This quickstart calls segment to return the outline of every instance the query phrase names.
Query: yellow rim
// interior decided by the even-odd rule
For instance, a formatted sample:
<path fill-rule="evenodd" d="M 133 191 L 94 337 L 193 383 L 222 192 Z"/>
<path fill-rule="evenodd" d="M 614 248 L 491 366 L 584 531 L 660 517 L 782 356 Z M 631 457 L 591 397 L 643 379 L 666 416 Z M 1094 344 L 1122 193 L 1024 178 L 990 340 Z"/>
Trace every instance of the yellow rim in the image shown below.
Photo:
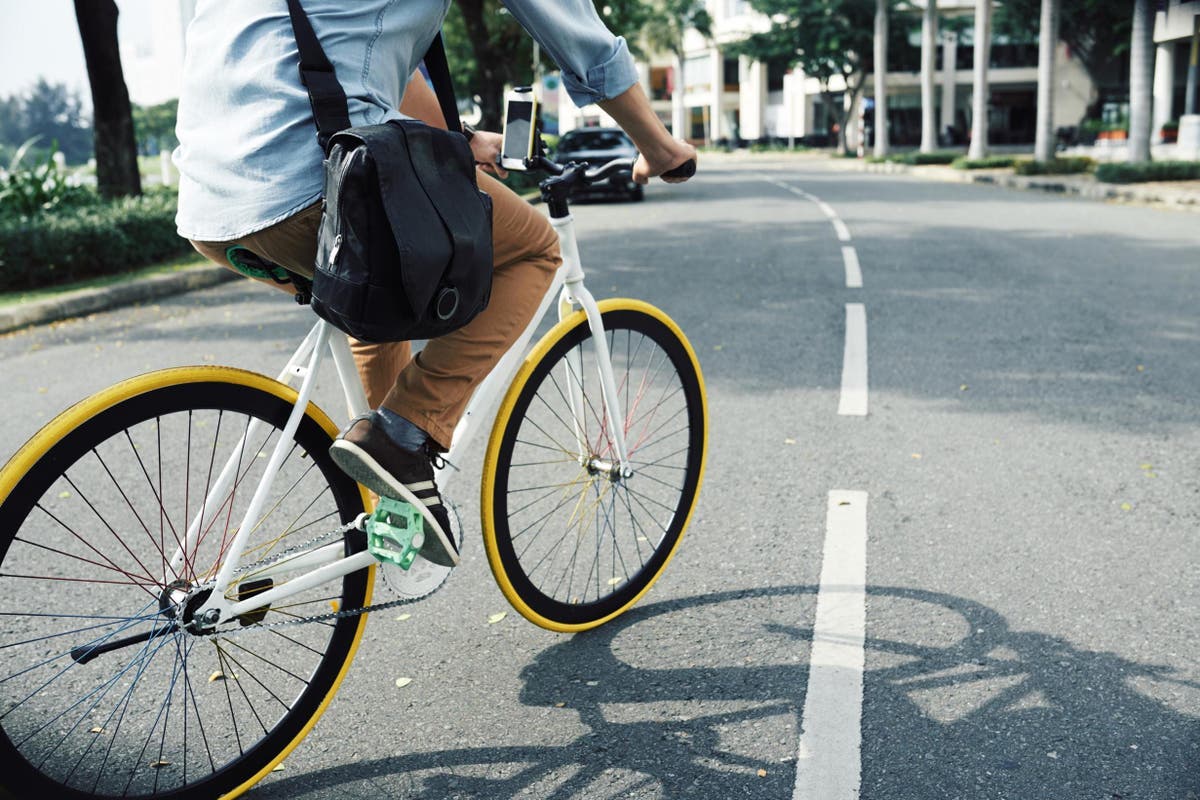
<path fill-rule="evenodd" d="M 548 630 L 565 633 L 579 632 L 599 626 L 623 613 L 639 601 L 665 571 L 675 554 L 687 530 L 702 486 L 707 456 L 707 397 L 702 373 L 694 351 L 678 325 L 660 309 L 642 301 L 623 298 L 614 298 L 598 302 L 600 313 L 626 310 L 644 313 L 664 324 L 681 343 L 691 362 L 699 383 L 702 419 L 701 458 L 695 496 L 685 518 L 679 535 L 660 569 L 634 598 L 617 610 L 590 623 L 563 624 L 540 615 L 525 603 L 513 586 L 500 560 L 496 537 L 494 509 L 494 489 L 497 461 L 503 433 L 511 418 L 518 398 L 535 367 L 560 340 L 578 326 L 587 322 L 585 312 L 578 311 L 562 320 L 539 341 L 524 361 L 502 401 L 491 432 L 483 466 L 481 494 L 481 517 L 485 549 L 493 575 L 502 592 L 516 611 L 533 623 Z"/>
<path fill-rule="evenodd" d="M 0 471 L 0 505 L 6 499 L 18 482 L 46 452 L 72 430 L 88 419 L 130 398 L 165 387 L 182 384 L 208 382 L 225 382 L 262 390 L 294 405 L 298 396 L 294 389 L 262 375 L 234 368 L 214 366 L 199 366 L 169 369 L 149 373 L 121 382 L 79 402 L 50 421 L 25 444 Z M 221 800 L 232 800 L 251 788 L 283 761 L 308 734 L 327 708 L 348 671 L 359 646 L 368 616 L 362 614 L 346 659 L 318 708 L 295 738 L 257 774 L 233 790 L 221 796 Z M 321 408 L 310 402 L 306 412 L 332 439 L 338 435 L 338 428 Z M 370 604 L 376 571 L 373 565 L 369 570 L 363 605 Z M 364 509 L 370 507 L 369 495 L 359 486 Z"/>

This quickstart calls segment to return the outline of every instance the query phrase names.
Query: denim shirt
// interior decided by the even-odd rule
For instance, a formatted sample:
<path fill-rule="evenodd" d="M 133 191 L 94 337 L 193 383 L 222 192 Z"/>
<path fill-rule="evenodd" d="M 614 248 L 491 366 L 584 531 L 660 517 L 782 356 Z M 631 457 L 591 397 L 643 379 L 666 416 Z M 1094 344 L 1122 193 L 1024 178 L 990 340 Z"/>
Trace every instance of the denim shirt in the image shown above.
<path fill-rule="evenodd" d="M 298 74 L 298 52 L 285 0 L 200 0 L 186 35 L 186 51 L 174 161 L 180 173 L 177 227 L 180 236 L 197 241 L 221 242 L 236 239 L 271 226 L 319 200 L 323 190 L 322 158 L 309 100 Z M 450 0 L 303 0 L 303 6 L 347 96 L 351 125 L 360 126 L 403 117 L 397 110 L 408 81 L 443 22 Z M 620 95 L 638 79 L 625 40 L 610 33 L 598 17 L 591 0 L 506 0 L 505 6 L 561 67 L 564 86 L 578 106 Z"/>

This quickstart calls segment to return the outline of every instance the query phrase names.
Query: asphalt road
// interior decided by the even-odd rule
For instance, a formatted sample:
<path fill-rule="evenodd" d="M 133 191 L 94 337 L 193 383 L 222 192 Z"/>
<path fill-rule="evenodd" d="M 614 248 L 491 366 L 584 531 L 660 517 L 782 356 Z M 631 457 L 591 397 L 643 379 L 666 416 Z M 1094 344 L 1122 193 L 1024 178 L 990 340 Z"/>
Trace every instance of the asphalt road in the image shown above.
<path fill-rule="evenodd" d="M 340 693 L 308 739 L 248 797 L 314 800 L 365 798 L 793 798 L 830 490 L 867 492 L 865 677 L 862 695 L 861 798 L 1194 799 L 1200 796 L 1200 377 L 1200 232 L 1193 215 L 961 185 L 843 172 L 807 159 L 711 159 L 687 186 L 650 188 L 643 204 L 585 204 L 576 208 L 585 265 L 593 293 L 646 298 L 674 316 L 699 354 L 710 396 L 711 452 L 697 516 L 671 568 L 638 608 L 598 631 L 567 637 L 536 629 L 509 609 L 492 581 L 473 521 L 468 525 L 464 564 L 438 594 L 411 609 L 411 618 L 377 614 Z M 0 338 L 1 461 L 54 414 L 91 392 L 141 371 L 190 363 L 225 363 L 274 374 L 307 325 L 304 312 L 254 286 L 231 285 Z M 847 303 L 864 304 L 869 342 L 869 415 L 838 415 Z M 846 288 L 842 243 L 822 207 L 787 186 L 824 200 L 844 223 L 862 269 L 863 288 Z M 464 466 L 455 497 L 465 520 L 477 519 L 478 451 Z M 335 386 L 317 400 L 338 413 Z"/>

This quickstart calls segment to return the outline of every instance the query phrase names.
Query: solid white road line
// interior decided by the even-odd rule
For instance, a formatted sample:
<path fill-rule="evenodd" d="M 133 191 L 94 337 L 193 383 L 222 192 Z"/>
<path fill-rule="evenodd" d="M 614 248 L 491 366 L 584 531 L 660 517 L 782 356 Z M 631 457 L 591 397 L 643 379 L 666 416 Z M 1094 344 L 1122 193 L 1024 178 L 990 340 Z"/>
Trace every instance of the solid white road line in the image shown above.
<path fill-rule="evenodd" d="M 837 218 L 837 215 L 833 208 L 825 202 L 814 197 L 810 198 L 815 201 L 822 212 L 831 219 Z"/>
<path fill-rule="evenodd" d="M 851 240 L 851 236 L 847 227 L 843 221 L 836 217 L 832 217 L 831 222 L 840 241 L 847 242 Z"/>
<path fill-rule="evenodd" d="M 860 795 L 865 619 L 865 584 L 867 492 L 855 491 L 830 491 L 828 498 L 827 525 L 808 679 L 803 711 L 793 800 L 856 800 Z"/>
<path fill-rule="evenodd" d="M 865 306 L 860 303 L 848 303 L 845 307 L 845 319 L 846 325 L 841 392 L 838 410 L 839 415 L 865 416 L 868 412 L 868 381 L 867 328 Z"/>
<path fill-rule="evenodd" d="M 846 285 L 847 288 L 862 288 L 862 274 L 856 250 L 853 246 L 842 246 L 842 253 L 845 265 Z"/>

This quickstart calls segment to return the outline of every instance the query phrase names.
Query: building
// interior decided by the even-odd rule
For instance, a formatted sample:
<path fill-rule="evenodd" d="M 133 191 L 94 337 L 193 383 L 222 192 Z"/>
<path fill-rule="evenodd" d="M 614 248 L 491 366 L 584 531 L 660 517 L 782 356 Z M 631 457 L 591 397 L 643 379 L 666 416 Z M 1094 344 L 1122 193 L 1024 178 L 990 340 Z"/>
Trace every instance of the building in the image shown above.
<path fill-rule="evenodd" d="M 655 58 L 641 66 L 644 86 L 661 118 L 678 135 L 700 143 L 792 139 L 823 145 L 848 100 L 841 77 L 835 77 L 826 88 L 804 73 L 729 55 L 728 45 L 770 25 L 746 0 L 706 0 L 713 23 L 712 40 L 688 31 L 680 64 L 669 56 Z M 1035 139 L 1038 43 L 1036 37 L 1020 42 L 993 33 L 989 70 L 989 142 L 996 145 L 1031 146 Z M 974 0 L 939 0 L 939 16 L 952 22 L 941 26 L 936 57 L 938 136 L 944 145 L 964 144 L 971 128 L 974 46 Z M 1183 112 L 1189 42 L 1200 6 L 1195 0 L 1168 0 L 1165 11 L 1159 12 L 1155 35 L 1159 61 L 1156 82 L 1156 131 Z M 920 18 L 925 0 L 912 0 L 910 12 L 891 16 L 891 25 L 908 25 L 909 50 L 889 53 L 888 94 L 889 139 L 894 145 L 918 145 L 921 131 L 920 84 Z M 1075 126 L 1093 106 L 1108 106 L 1108 116 L 1119 119 L 1127 107 L 1128 76 L 1119 87 L 1096 87 L 1080 61 L 1060 41 L 1055 60 L 1054 118 L 1058 127 Z M 596 107 L 579 111 L 563 110 L 562 129 L 591 124 L 612 124 Z M 858 104 L 849 117 L 855 123 L 872 100 L 873 80 L 868 74 Z M 847 132 L 852 147 L 864 131 L 854 123 Z M 864 127 L 871 125 L 870 114 L 862 114 Z"/>
<path fill-rule="evenodd" d="M 154 105 L 179 96 L 182 79 L 186 27 L 195 13 L 196 0 L 119 0 L 122 24 L 120 41 L 123 70 L 131 99 L 141 105 Z"/>
<path fill-rule="evenodd" d="M 1154 76 L 1152 125 L 1152 140 L 1158 143 L 1173 141 L 1175 134 L 1170 123 L 1176 123 L 1185 113 L 1200 114 L 1200 89 L 1197 85 L 1196 64 L 1200 47 L 1200 5 L 1194 0 L 1170 0 L 1156 15 L 1154 34 L 1156 53 Z M 1188 93 L 1192 102 L 1188 106 Z"/>

